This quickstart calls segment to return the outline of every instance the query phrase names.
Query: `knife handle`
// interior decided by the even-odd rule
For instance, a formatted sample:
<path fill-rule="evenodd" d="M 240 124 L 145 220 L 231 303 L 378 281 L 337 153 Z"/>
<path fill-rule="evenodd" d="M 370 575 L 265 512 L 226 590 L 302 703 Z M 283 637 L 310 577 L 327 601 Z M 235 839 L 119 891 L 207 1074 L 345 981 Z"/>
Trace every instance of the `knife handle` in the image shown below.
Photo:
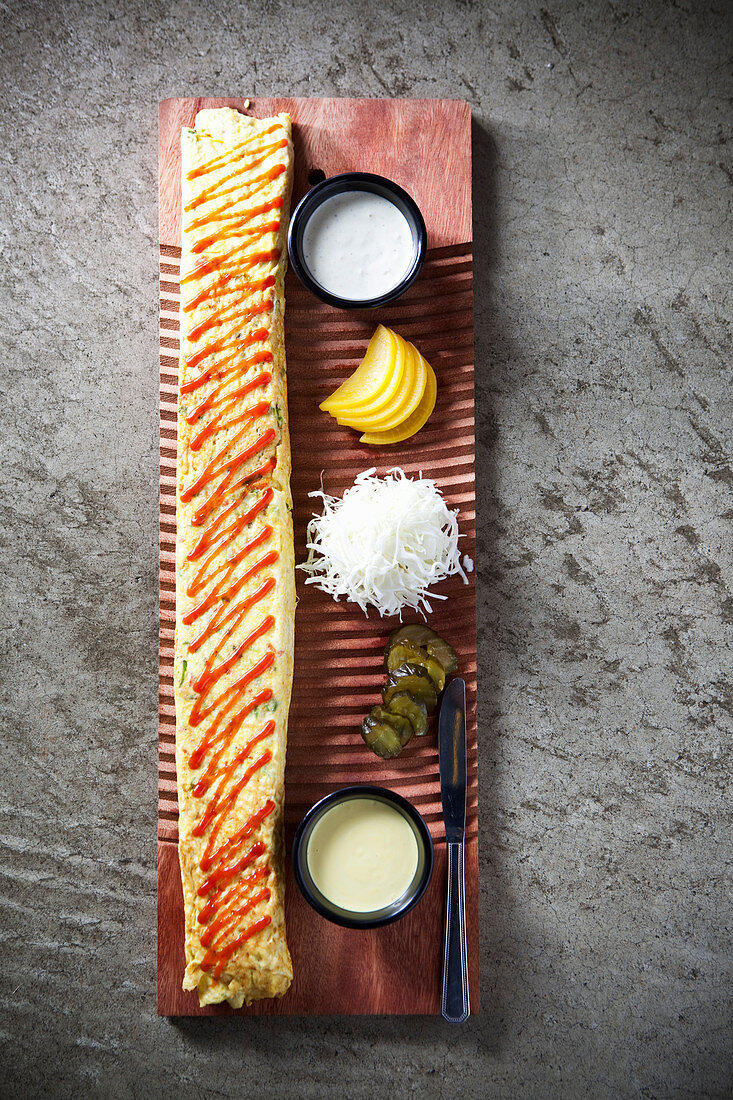
<path fill-rule="evenodd" d="M 447 843 L 448 877 L 441 1013 L 444 1019 L 452 1023 L 462 1023 L 470 1016 L 465 913 L 464 845 L 462 841 Z"/>

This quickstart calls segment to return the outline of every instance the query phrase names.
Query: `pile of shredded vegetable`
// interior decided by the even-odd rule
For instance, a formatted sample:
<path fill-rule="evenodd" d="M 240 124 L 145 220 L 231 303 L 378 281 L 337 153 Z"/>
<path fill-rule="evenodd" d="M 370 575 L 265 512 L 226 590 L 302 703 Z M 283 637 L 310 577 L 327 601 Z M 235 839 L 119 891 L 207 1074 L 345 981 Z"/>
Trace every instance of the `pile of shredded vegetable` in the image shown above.
<path fill-rule="evenodd" d="M 366 611 L 370 604 L 383 616 L 397 615 L 404 608 L 432 612 L 426 593 L 430 586 L 457 572 L 468 583 L 459 555 L 457 511 L 450 511 L 434 481 L 426 478 L 411 479 L 399 468 L 391 469 L 383 479 L 376 476 L 374 467 L 359 474 L 341 500 L 319 491 L 309 494 L 323 499 L 323 515 L 314 515 L 307 528 L 308 560 L 299 567 L 311 574 L 305 583 L 314 583 L 337 600 L 343 596 Z M 445 595 L 433 594 L 430 598 L 445 599 Z"/>

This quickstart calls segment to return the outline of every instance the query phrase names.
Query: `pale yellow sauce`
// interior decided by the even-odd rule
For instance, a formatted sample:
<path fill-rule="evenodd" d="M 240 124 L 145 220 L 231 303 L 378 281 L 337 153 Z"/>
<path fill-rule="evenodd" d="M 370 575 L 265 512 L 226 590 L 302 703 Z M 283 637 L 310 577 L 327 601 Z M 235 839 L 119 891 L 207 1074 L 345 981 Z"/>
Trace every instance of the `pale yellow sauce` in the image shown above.
<path fill-rule="evenodd" d="M 371 798 L 353 798 L 335 805 L 324 813 L 314 826 L 307 848 L 307 864 L 314 883 L 319 891 L 336 906 L 349 911 L 364 913 L 382 909 L 401 897 L 411 884 L 418 866 L 418 845 L 414 831 L 404 816 L 389 804 Z"/>

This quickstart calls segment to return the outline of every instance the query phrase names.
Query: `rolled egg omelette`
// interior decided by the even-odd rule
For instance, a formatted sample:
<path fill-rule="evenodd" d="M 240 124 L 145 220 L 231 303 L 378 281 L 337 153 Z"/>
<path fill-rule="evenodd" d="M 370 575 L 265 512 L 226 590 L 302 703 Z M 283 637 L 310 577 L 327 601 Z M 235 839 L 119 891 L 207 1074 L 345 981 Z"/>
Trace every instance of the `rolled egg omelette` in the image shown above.
<path fill-rule="evenodd" d="M 285 932 L 283 805 L 287 722 L 292 680 L 295 597 L 283 315 L 287 228 L 293 161 L 290 117 L 258 119 L 224 108 L 199 111 L 194 128 L 182 130 L 181 338 L 178 417 L 175 665 L 176 757 L 179 810 L 179 853 L 185 914 L 185 990 L 197 990 L 201 1006 L 227 1001 L 233 1007 L 284 994 L 292 981 L 292 967 Z"/>

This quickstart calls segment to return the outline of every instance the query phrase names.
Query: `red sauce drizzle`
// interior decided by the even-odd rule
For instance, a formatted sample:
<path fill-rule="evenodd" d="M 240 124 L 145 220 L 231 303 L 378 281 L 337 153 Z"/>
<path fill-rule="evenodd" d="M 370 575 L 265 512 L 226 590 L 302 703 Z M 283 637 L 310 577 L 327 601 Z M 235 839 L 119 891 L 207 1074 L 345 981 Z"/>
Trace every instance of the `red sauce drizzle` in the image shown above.
<path fill-rule="evenodd" d="M 251 336 L 240 340 L 235 337 L 242 325 L 252 320 L 255 316 L 272 311 L 273 305 L 272 300 L 268 298 L 243 310 L 236 322 L 230 329 L 195 353 L 187 357 L 187 364 L 192 368 L 197 366 L 210 355 L 234 348 L 240 351 L 255 341 Z M 207 320 L 199 327 L 202 332 L 207 331 L 213 323 L 221 322 L 224 317 L 218 317 L 211 321 Z"/>
<path fill-rule="evenodd" d="M 238 245 L 226 252 L 214 254 L 200 260 L 181 280 L 182 285 L 193 278 L 202 276 L 220 268 L 227 261 L 232 261 L 226 266 L 230 274 L 243 273 L 256 264 L 278 260 L 281 252 L 278 248 L 256 252 L 248 252 L 235 259 L 235 254 L 241 252 L 242 245 Z"/>
<path fill-rule="evenodd" d="M 222 190 L 222 184 L 227 182 L 239 175 L 243 167 L 247 169 L 251 169 L 260 165 L 277 149 L 286 147 L 288 143 L 287 138 L 283 138 L 282 140 L 259 148 L 243 159 L 248 162 L 244 165 L 239 165 L 228 174 L 223 176 L 214 184 L 204 189 L 183 208 L 187 211 L 192 209 L 216 195 L 229 193 L 232 189 Z M 279 172 L 275 172 L 275 168 L 269 169 L 276 175 L 269 175 L 265 173 L 255 178 L 252 182 L 257 182 L 262 179 L 273 179 L 284 170 L 284 165 L 278 165 Z M 247 193 L 251 193 L 251 187 Z"/>
<path fill-rule="evenodd" d="M 250 219 L 258 214 L 281 208 L 283 204 L 283 200 L 280 196 L 267 203 L 252 208 L 245 214 L 222 214 L 219 219 L 232 222 L 226 229 L 202 238 L 192 246 L 191 251 L 197 254 L 214 243 L 223 236 L 233 236 L 238 229 L 245 226 Z M 279 222 L 269 223 L 279 227 Z"/>
<path fill-rule="evenodd" d="M 201 735 L 189 758 L 190 768 L 199 771 L 192 792 L 202 807 L 192 835 L 207 838 L 200 866 L 205 878 L 197 893 L 205 901 L 197 914 L 205 955 L 201 967 L 218 980 L 236 949 L 271 923 L 269 914 L 252 920 L 250 914 L 271 896 L 269 864 L 258 862 L 267 850 L 262 838 L 248 843 L 276 807 L 270 798 L 238 828 L 226 827 L 240 795 L 255 775 L 272 761 L 273 749 L 268 747 L 277 725 L 271 717 L 243 743 L 237 736 L 248 716 L 274 701 L 270 687 L 250 695 L 251 685 L 273 666 L 277 654 L 269 643 L 253 662 L 248 653 L 270 633 L 276 622 L 270 614 L 253 619 L 244 637 L 242 629 L 277 584 L 271 569 L 279 555 L 271 544 L 273 529 L 264 516 L 275 495 L 268 479 L 277 462 L 270 453 L 279 433 L 263 422 L 271 411 L 268 400 L 257 400 L 256 391 L 271 383 L 272 352 L 265 346 L 273 304 L 274 275 L 257 275 L 257 266 L 279 260 L 280 250 L 259 242 L 280 230 L 280 220 L 249 222 L 282 208 L 282 197 L 247 206 L 247 201 L 286 169 L 281 163 L 261 172 L 242 190 L 238 184 L 227 185 L 244 170 L 258 169 L 272 153 L 288 145 L 287 137 L 253 146 L 254 137 L 188 172 L 190 181 L 214 171 L 222 173 L 185 205 L 188 212 L 211 200 L 225 200 L 188 222 L 187 232 L 202 231 L 189 250 L 196 258 L 181 279 L 182 287 L 195 278 L 205 283 L 181 305 L 186 314 L 206 302 L 206 312 L 189 331 L 182 396 L 195 395 L 196 406 L 185 411 L 185 422 L 196 427 L 189 444 L 192 453 L 206 447 L 207 460 L 198 475 L 180 489 L 180 500 L 194 505 L 190 523 L 202 530 L 187 560 L 197 566 L 186 592 L 197 601 L 181 620 L 197 630 L 187 648 L 191 655 L 207 645 L 205 664 L 189 684 L 197 696 L 188 721 Z M 239 545 L 240 536 L 250 527 L 252 535 Z M 241 192 L 233 203 L 225 197 L 237 189 Z M 247 394 L 254 394 L 252 405 L 242 403 Z M 281 130 L 278 123 L 259 137 Z"/>
<path fill-rule="evenodd" d="M 281 127 L 278 123 L 257 134 L 253 135 L 245 141 L 239 143 L 226 152 L 191 170 L 186 174 L 189 180 L 193 179 L 210 171 L 230 163 L 245 156 L 250 144 L 258 137 L 265 137 Z"/>
<path fill-rule="evenodd" d="M 238 183 L 228 188 L 221 188 L 219 183 L 202 192 L 183 206 L 184 212 L 189 212 L 210 199 L 217 197 L 222 197 L 240 189 Z M 248 197 L 264 185 L 271 182 L 286 171 L 286 166 L 282 164 L 277 164 L 251 180 L 251 186 L 243 193 L 242 197 Z M 238 173 L 234 172 L 231 176 L 224 177 L 222 183 Z M 215 217 L 217 212 L 213 211 L 209 213 L 209 218 Z"/>
<path fill-rule="evenodd" d="M 232 273 L 227 273 L 218 280 L 213 281 L 207 285 L 193 298 L 183 302 L 183 310 L 188 313 L 204 301 L 216 295 L 236 293 L 240 294 L 242 289 L 239 285 L 228 286 L 224 285 L 232 278 Z M 264 279 L 249 283 L 248 288 L 253 293 L 259 290 L 263 290 L 275 284 L 275 276 L 269 276 Z"/>

